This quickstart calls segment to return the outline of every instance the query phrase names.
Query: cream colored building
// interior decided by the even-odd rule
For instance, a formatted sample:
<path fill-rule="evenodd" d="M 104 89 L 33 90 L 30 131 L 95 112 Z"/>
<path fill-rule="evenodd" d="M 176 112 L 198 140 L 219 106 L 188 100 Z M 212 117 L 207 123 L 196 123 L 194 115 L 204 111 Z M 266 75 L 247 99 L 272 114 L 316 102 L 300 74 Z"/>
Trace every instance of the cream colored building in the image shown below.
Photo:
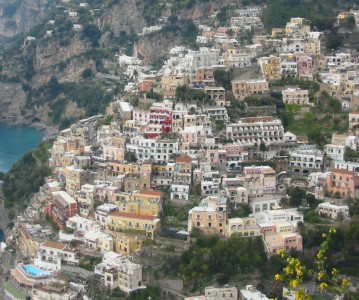
<path fill-rule="evenodd" d="M 299 88 L 288 88 L 284 90 L 282 90 L 283 103 L 286 104 L 290 104 L 301 105 L 301 106 L 305 105 L 309 105 L 309 94 L 308 90 L 303 90 Z"/>
<path fill-rule="evenodd" d="M 255 95 L 265 95 L 270 93 L 269 88 L 268 81 L 264 79 L 259 79 L 255 80 L 233 80 L 232 83 L 232 90 L 234 97 L 238 100 L 243 100 L 247 97 Z M 280 69 L 279 72 L 280 74 Z"/>
<path fill-rule="evenodd" d="M 260 236 L 260 229 L 258 225 L 257 226 L 256 218 L 252 217 L 248 217 L 246 218 L 232 218 L 228 219 L 227 231 L 226 235 L 230 237 L 233 233 L 237 236 L 244 237 Z"/>

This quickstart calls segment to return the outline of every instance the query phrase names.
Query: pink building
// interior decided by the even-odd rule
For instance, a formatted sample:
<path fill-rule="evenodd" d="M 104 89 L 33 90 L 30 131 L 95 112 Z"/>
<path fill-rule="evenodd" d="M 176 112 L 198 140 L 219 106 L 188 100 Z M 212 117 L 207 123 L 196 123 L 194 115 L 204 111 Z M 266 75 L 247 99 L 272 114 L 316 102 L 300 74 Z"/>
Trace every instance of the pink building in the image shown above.
<path fill-rule="evenodd" d="M 94 194 L 95 198 L 102 202 L 106 199 L 104 198 L 111 199 L 115 196 L 113 195 L 119 191 L 120 191 L 120 188 L 115 186 L 111 186 L 101 185 L 102 186 L 97 186 L 95 187 Z"/>
<path fill-rule="evenodd" d="M 264 242 L 268 253 L 277 253 L 279 249 L 289 250 L 293 249 L 298 251 L 302 251 L 302 236 L 297 233 L 290 233 L 286 234 L 280 234 L 270 235 L 264 236 Z"/>
<path fill-rule="evenodd" d="M 311 56 L 307 55 L 296 55 L 297 69 L 298 74 L 299 78 L 303 78 L 312 79 L 313 73 L 313 61 Z"/>

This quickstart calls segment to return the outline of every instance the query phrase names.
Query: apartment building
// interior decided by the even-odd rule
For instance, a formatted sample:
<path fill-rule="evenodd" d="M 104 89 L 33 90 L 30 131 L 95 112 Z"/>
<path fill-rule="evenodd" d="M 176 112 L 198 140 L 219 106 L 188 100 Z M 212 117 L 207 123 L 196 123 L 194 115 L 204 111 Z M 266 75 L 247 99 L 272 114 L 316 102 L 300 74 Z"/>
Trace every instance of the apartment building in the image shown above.
<path fill-rule="evenodd" d="M 143 161 L 154 160 L 158 163 L 168 163 L 170 159 L 173 154 L 178 153 L 179 147 L 179 142 L 174 140 L 168 139 L 159 139 L 155 140 L 151 139 L 147 139 L 142 137 L 130 137 L 130 143 L 126 145 L 126 149 L 131 152 L 135 153 L 137 157 L 139 162 L 142 163 Z"/>
<path fill-rule="evenodd" d="M 272 56 L 258 58 L 257 62 L 261 69 L 261 72 L 264 78 L 269 81 L 282 79 L 281 78 L 281 72 L 280 57 L 275 56 L 271 55 Z"/>
<path fill-rule="evenodd" d="M 282 54 L 281 53 L 280 58 L 281 78 L 290 77 L 297 77 L 298 72 L 297 67 L 297 63 L 293 54 Z"/>
<path fill-rule="evenodd" d="M 227 109 L 223 106 L 206 106 L 202 108 L 202 112 L 206 114 L 210 117 L 212 122 L 220 121 L 227 122 L 229 121 L 229 117 L 227 111 Z"/>
<path fill-rule="evenodd" d="M 52 241 L 45 241 L 40 245 L 38 250 L 37 255 L 34 259 L 34 265 L 42 269 L 48 269 L 52 271 L 60 271 L 63 263 L 71 265 L 78 265 L 79 261 L 79 254 L 77 248 L 72 247 L 68 244 L 64 244 Z"/>
<path fill-rule="evenodd" d="M 51 200 L 47 204 L 45 208 L 45 214 L 49 216 L 53 221 L 57 223 L 61 230 L 66 226 L 66 221 L 71 217 L 77 214 L 78 212 L 77 202 L 70 195 L 64 191 L 60 191 L 51 193 Z"/>
<path fill-rule="evenodd" d="M 154 235 L 159 233 L 161 225 L 160 223 L 160 219 L 156 218 L 157 217 L 136 214 L 121 212 L 113 212 L 108 216 L 107 221 L 107 226 L 110 231 L 125 231 L 132 230 L 146 235 L 148 237 L 153 239 Z"/>
<path fill-rule="evenodd" d="M 227 105 L 225 97 L 225 89 L 222 87 L 205 87 L 204 91 L 207 93 L 210 100 L 213 101 L 216 106 L 225 106 Z"/>
<path fill-rule="evenodd" d="M 121 232 L 111 232 L 112 237 L 114 242 L 114 248 L 113 250 L 117 253 L 127 256 L 128 256 L 133 252 L 142 249 L 145 243 L 146 239 L 146 237 L 139 235 L 135 235 L 127 233 Z"/>
<path fill-rule="evenodd" d="M 279 203 L 280 203 L 280 199 L 279 197 L 271 196 L 263 196 L 261 197 L 256 197 L 250 198 L 249 203 L 252 212 L 255 213 L 268 210 L 280 208 Z"/>
<path fill-rule="evenodd" d="M 270 93 L 269 88 L 268 81 L 265 79 L 259 79 L 255 80 L 233 80 L 232 83 L 232 91 L 234 96 L 236 100 L 243 100 L 247 97 L 257 95 L 265 95 Z M 279 73 L 280 75 L 280 71 L 279 69 Z"/>
<path fill-rule="evenodd" d="M 84 234 L 83 239 L 84 245 L 87 251 L 97 252 L 112 251 L 114 248 L 114 242 L 112 236 L 106 233 L 99 231 L 86 231 Z"/>
<path fill-rule="evenodd" d="M 301 79 L 313 80 L 313 60 L 311 56 L 304 54 L 298 54 L 300 55 L 296 55 L 295 58 L 297 65 L 297 69 L 298 77 Z"/>
<path fill-rule="evenodd" d="M 66 282 L 50 282 L 49 284 L 34 287 L 31 292 L 31 299 L 34 300 L 73 300 L 77 299 L 75 294 L 70 292 L 67 287 L 65 283 Z"/>
<path fill-rule="evenodd" d="M 125 157 L 125 148 L 121 147 L 117 147 L 110 145 L 103 145 L 102 148 L 102 154 L 105 160 L 110 161 L 112 161 L 123 162 Z"/>
<path fill-rule="evenodd" d="M 192 158 L 190 157 L 178 157 L 177 156 L 175 165 L 173 182 L 176 183 L 190 185 L 192 184 Z"/>
<path fill-rule="evenodd" d="M 101 263 L 95 266 L 94 272 L 101 277 L 101 283 L 106 287 L 110 289 L 119 288 L 128 294 L 139 289 L 144 289 L 147 287 L 142 284 L 142 266 L 138 264 L 132 262 L 124 256 L 116 253 L 112 251 L 107 251 L 104 255 Z"/>
<path fill-rule="evenodd" d="M 352 171 L 345 170 L 341 169 L 332 169 L 328 175 L 327 180 L 326 190 L 332 195 L 339 193 L 340 197 L 347 198 L 356 198 L 356 191 L 359 187 L 359 177 Z"/>
<path fill-rule="evenodd" d="M 304 39 L 300 37 L 283 37 L 282 40 L 281 51 L 285 53 L 289 53 L 298 54 L 304 53 Z"/>
<path fill-rule="evenodd" d="M 64 169 L 63 173 L 66 179 L 66 190 L 70 193 L 74 195 L 76 191 L 80 190 L 82 185 L 86 183 L 87 175 L 87 171 L 86 171 L 82 169 L 78 169 L 73 166 L 69 166 Z"/>
<path fill-rule="evenodd" d="M 183 116 L 184 122 L 184 128 L 189 127 L 203 126 L 203 128 L 205 128 L 212 127 L 212 123 L 211 118 L 209 115 L 205 114 L 195 114 L 189 115 L 191 114 L 187 114 Z"/>
<path fill-rule="evenodd" d="M 172 103 L 168 103 L 162 102 L 164 103 L 153 103 L 149 111 L 149 120 L 145 130 L 144 137 L 152 139 L 156 138 L 164 133 L 172 132 Z"/>
<path fill-rule="evenodd" d="M 270 117 L 250 117 L 248 118 L 242 118 L 236 123 L 230 123 L 226 128 L 226 135 L 227 139 L 233 140 L 235 142 L 240 142 L 244 146 L 250 146 L 259 145 L 263 141 L 266 145 L 276 143 L 282 143 L 284 140 L 284 129 L 281 120 Z"/>
<path fill-rule="evenodd" d="M 241 48 L 229 48 L 223 55 L 225 62 L 226 67 L 231 68 L 245 68 L 251 66 L 251 56 L 250 51 L 247 50 L 249 49 Z"/>
<path fill-rule="evenodd" d="M 249 197 L 255 197 L 262 196 L 266 194 L 271 194 L 275 193 L 276 189 L 277 182 L 276 173 L 274 169 L 268 166 L 253 166 L 249 167 L 243 167 L 243 175 L 239 177 L 243 180 L 243 187 L 247 189 Z"/>
<path fill-rule="evenodd" d="M 282 90 L 283 103 L 286 104 L 292 104 L 304 106 L 305 105 L 310 105 L 309 100 L 309 94 L 308 90 L 303 90 L 299 88 L 288 88 L 284 90 Z"/>
<path fill-rule="evenodd" d="M 327 202 L 323 202 L 325 203 L 320 203 L 318 206 L 317 211 L 319 215 L 325 217 L 338 221 L 342 221 L 346 220 L 350 217 L 349 214 L 349 207 L 346 205 L 337 205 Z"/>
<path fill-rule="evenodd" d="M 359 133 L 359 112 L 350 112 L 349 115 L 349 130 L 353 132 L 354 134 L 358 135 Z"/>
<path fill-rule="evenodd" d="M 250 285 L 246 285 L 245 288 L 240 290 L 240 292 L 239 299 L 248 300 L 268 300 L 271 298 L 269 298 L 264 294 L 256 289 L 254 286 Z"/>
<path fill-rule="evenodd" d="M 166 75 L 162 76 L 160 84 L 162 91 L 163 95 L 166 97 L 171 98 L 175 98 L 176 92 L 176 90 L 178 86 L 187 85 L 189 84 L 189 76 L 185 74 L 179 73 L 173 73 L 171 74 L 166 76 Z"/>
<path fill-rule="evenodd" d="M 304 39 L 304 53 L 306 53 L 312 55 L 320 55 L 321 47 L 321 43 L 320 39 L 312 38 L 308 38 Z"/>
<path fill-rule="evenodd" d="M 100 223 L 103 228 L 105 228 L 107 224 L 107 217 L 112 213 L 119 210 L 118 206 L 110 203 L 104 203 L 96 208 L 95 215 L 95 220 L 99 223 Z"/>
<path fill-rule="evenodd" d="M 289 157 L 289 161 L 288 168 L 296 173 L 301 173 L 299 174 L 307 175 L 312 172 L 321 170 L 323 161 L 323 152 L 317 149 L 316 145 L 301 145 L 297 149 L 290 152 Z"/>
<path fill-rule="evenodd" d="M 207 197 L 201 202 L 200 206 L 195 207 L 190 210 L 188 214 L 188 233 L 194 228 L 201 230 L 205 235 L 215 234 L 222 235 L 226 235 L 226 225 L 228 216 L 226 198 L 211 197 Z"/>

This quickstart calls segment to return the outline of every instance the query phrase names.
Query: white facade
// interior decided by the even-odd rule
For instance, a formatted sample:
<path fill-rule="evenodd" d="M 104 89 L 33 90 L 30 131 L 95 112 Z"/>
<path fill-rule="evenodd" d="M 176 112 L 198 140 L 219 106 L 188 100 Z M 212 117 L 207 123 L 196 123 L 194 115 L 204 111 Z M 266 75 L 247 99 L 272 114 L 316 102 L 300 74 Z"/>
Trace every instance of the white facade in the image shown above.
<path fill-rule="evenodd" d="M 338 161 L 344 161 L 345 147 L 340 145 L 328 144 L 327 143 L 324 147 L 324 151 L 329 158 L 330 156 L 333 160 Z"/>
<path fill-rule="evenodd" d="M 323 153 L 312 145 L 302 145 L 296 150 L 290 152 L 289 168 L 293 170 L 297 173 L 301 173 L 306 175 L 314 171 L 318 171 L 321 169 L 323 160 Z"/>
<path fill-rule="evenodd" d="M 184 184 L 171 184 L 171 191 L 170 196 L 171 200 L 185 200 L 187 201 L 189 199 L 190 185 Z"/>
<path fill-rule="evenodd" d="M 324 216 L 330 218 L 334 220 L 345 220 L 349 218 L 349 207 L 345 205 L 338 205 L 332 204 L 328 202 L 323 202 L 325 203 L 320 203 L 318 206 L 317 211 L 319 215 Z"/>
<path fill-rule="evenodd" d="M 127 293 L 140 289 L 146 288 L 142 283 L 142 266 L 138 264 L 132 262 L 124 256 L 111 251 L 109 251 L 104 254 L 102 263 L 95 266 L 95 273 L 101 276 L 103 284 L 107 287 L 111 289 L 118 287 L 122 290 Z"/>

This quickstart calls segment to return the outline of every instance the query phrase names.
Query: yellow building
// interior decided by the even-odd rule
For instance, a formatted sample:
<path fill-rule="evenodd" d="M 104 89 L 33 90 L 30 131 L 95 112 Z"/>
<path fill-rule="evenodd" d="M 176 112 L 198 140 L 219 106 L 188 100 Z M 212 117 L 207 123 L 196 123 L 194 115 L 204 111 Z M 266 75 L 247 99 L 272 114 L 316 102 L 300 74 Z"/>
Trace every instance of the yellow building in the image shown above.
<path fill-rule="evenodd" d="M 81 186 L 86 183 L 87 173 L 86 171 L 81 169 L 77 169 L 72 166 L 64 168 L 64 174 L 66 178 L 66 190 L 70 190 L 74 192 L 73 193 L 81 189 Z"/>
<path fill-rule="evenodd" d="M 113 212 L 108 216 L 107 221 L 108 229 L 111 231 L 116 231 L 121 232 L 132 231 L 136 232 L 141 233 L 152 239 L 153 239 L 155 235 L 159 233 L 161 228 L 160 219 L 152 216 L 146 216 L 137 214 L 133 214 L 122 212 Z"/>
<path fill-rule="evenodd" d="M 235 234 L 242 237 L 259 236 L 260 234 L 260 227 L 257 225 L 256 218 L 252 217 L 248 217 L 246 218 L 234 218 L 228 219 L 228 222 L 226 234 L 230 237 L 233 234 Z"/>
<path fill-rule="evenodd" d="M 120 162 L 109 162 L 109 165 L 114 174 L 124 173 L 135 174 L 139 174 L 139 165 L 137 164 L 128 163 Z"/>
<path fill-rule="evenodd" d="M 258 64 L 260 65 L 262 74 L 267 80 L 280 80 L 281 78 L 280 58 L 272 55 L 268 57 L 262 57 L 258 59 Z"/>
<path fill-rule="evenodd" d="M 304 53 L 310 54 L 313 55 L 320 55 L 321 45 L 321 43 L 319 39 L 306 39 L 304 42 Z"/>
<path fill-rule="evenodd" d="M 189 77 L 188 75 L 178 74 L 173 74 L 166 76 L 162 76 L 161 83 L 161 88 L 164 96 L 167 97 L 175 97 L 176 93 L 176 89 L 178 86 L 185 85 L 189 84 Z"/>
<path fill-rule="evenodd" d="M 162 210 L 162 193 L 159 191 L 150 191 L 144 190 L 139 192 L 127 193 L 122 192 L 114 194 L 112 201 L 115 204 L 119 206 L 119 211 L 133 214 L 137 214 L 147 216 L 159 216 Z"/>
<path fill-rule="evenodd" d="M 134 251 L 142 249 L 146 240 L 146 238 L 142 236 L 136 235 L 132 235 L 121 232 L 112 232 L 112 235 L 114 240 L 114 244 L 115 252 L 128 256 Z"/>
<path fill-rule="evenodd" d="M 233 80 L 232 83 L 232 90 L 234 97 L 238 100 L 244 100 L 246 97 L 254 95 L 258 95 L 269 94 L 269 87 L 268 82 L 264 79 L 259 79 L 255 80 Z"/>

